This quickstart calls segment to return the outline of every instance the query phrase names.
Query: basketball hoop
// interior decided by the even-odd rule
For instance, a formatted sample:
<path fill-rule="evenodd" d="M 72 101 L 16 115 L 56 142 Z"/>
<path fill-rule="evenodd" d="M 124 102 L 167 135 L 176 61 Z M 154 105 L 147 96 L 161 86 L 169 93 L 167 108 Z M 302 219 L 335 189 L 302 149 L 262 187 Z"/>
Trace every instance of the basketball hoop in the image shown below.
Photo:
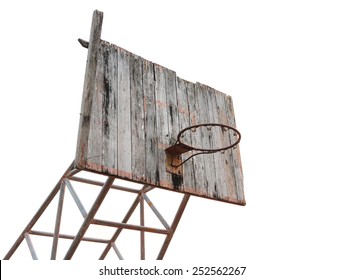
<path fill-rule="evenodd" d="M 235 148 L 239 143 L 241 139 L 241 135 L 239 131 L 235 128 L 228 125 L 221 124 L 215 123 L 204 123 L 206 124 L 201 124 L 190 126 L 180 131 L 177 136 L 177 139 L 174 145 L 171 146 L 165 150 L 167 157 L 167 171 L 171 173 L 181 175 L 182 173 L 182 165 L 192 158 L 198 155 L 205 154 L 211 154 L 219 152 L 223 153 L 227 150 L 231 148 Z M 209 148 L 201 147 L 197 147 L 184 143 L 181 139 L 183 138 L 186 131 L 190 131 L 194 133 L 200 127 L 205 127 L 209 130 L 212 130 L 213 127 L 220 127 L 223 131 L 227 131 L 231 130 L 236 138 L 233 144 L 223 147 Z M 184 160 L 181 159 L 181 155 L 191 151 L 195 151 L 198 153 L 194 153 Z M 229 140 L 232 142 L 232 139 Z"/>

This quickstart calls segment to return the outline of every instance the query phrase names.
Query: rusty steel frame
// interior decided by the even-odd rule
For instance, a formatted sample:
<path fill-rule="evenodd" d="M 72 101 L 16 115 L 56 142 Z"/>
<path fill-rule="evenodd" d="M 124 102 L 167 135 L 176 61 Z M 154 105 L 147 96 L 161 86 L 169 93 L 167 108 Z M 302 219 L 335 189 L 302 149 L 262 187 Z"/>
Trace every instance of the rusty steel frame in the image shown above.
<path fill-rule="evenodd" d="M 83 218 L 86 218 L 87 214 L 87 212 L 84 207 L 80 199 L 77 194 L 72 185 L 68 179 L 64 179 L 64 181 L 69 191 L 78 207 L 80 211 Z"/>
<path fill-rule="evenodd" d="M 141 189 L 135 189 L 113 184 L 115 180 L 114 176 L 103 176 L 107 178 L 105 182 L 98 181 L 84 178 L 75 175 L 84 170 L 76 169 L 73 161 L 46 199 L 5 256 L 4 260 L 10 259 L 25 238 L 33 260 L 38 259 L 35 249 L 29 235 L 52 237 L 51 260 L 56 260 L 59 238 L 73 240 L 64 257 L 65 260 L 71 260 L 81 241 L 92 242 L 106 244 L 106 246 L 98 260 L 104 260 L 109 252 L 112 248 L 120 261 L 124 259 L 115 242 L 124 229 L 129 230 L 140 231 L 140 259 L 145 261 L 146 255 L 145 232 L 167 235 L 157 256 L 158 261 L 163 259 L 184 211 L 190 196 L 189 194 L 184 194 L 183 198 L 173 220 L 170 226 L 149 198 L 146 193 L 156 188 L 149 185 L 143 185 Z M 123 219 L 119 222 L 110 221 L 94 218 L 110 189 L 136 194 L 136 197 Z M 76 235 L 71 235 L 60 233 L 65 192 L 67 188 L 84 219 Z M 86 210 L 72 185 L 72 181 L 98 186 L 102 187 L 97 197 L 88 212 Z M 54 231 L 48 232 L 32 230 L 36 223 L 59 192 Z M 90 225 L 96 225 L 116 228 L 116 230 L 110 239 L 102 239 L 84 236 Z M 149 227 L 145 225 L 145 203 L 147 203 L 160 222 L 163 228 Z M 127 223 L 139 204 L 139 225 Z"/>
<path fill-rule="evenodd" d="M 31 254 L 33 260 L 38 260 L 38 257 L 35 250 L 31 239 L 29 234 L 27 233 L 25 233 L 24 236 L 26 241 Z"/>
<path fill-rule="evenodd" d="M 112 247 L 117 255 L 119 259 L 120 260 L 124 260 L 123 256 L 122 255 L 116 245 L 116 243 L 115 245 L 113 242 Z"/>
<path fill-rule="evenodd" d="M 86 241 L 98 243 L 104 243 L 106 244 L 110 241 L 106 239 L 91 238 L 89 237 L 84 237 L 80 240 L 85 241 Z M 49 237 L 53 237 L 53 233 L 46 232 L 40 231 L 36 231 L 32 230 L 28 233 L 31 235 L 35 235 Z M 75 235 L 59 234 L 59 238 L 65 239 L 74 240 L 76 236 Z"/>
<path fill-rule="evenodd" d="M 58 192 L 60 188 L 60 185 L 65 176 L 67 176 L 69 172 L 73 171 L 75 169 L 74 166 L 74 160 L 72 163 L 58 182 L 53 189 L 41 206 L 28 224 L 13 245 L 7 254 L 5 255 L 4 260 L 6 260 L 10 259 L 13 254 L 20 245 L 25 237 L 25 233 L 26 235 L 33 227 L 45 210 L 49 205 L 55 196 Z"/>
<path fill-rule="evenodd" d="M 85 234 L 87 230 L 95 216 L 95 215 L 100 207 L 115 179 L 113 176 L 109 176 L 102 188 L 91 208 L 86 217 L 70 247 L 66 254 L 64 258 L 66 260 L 70 260 L 74 254 L 77 248 Z"/>
<path fill-rule="evenodd" d="M 59 236 L 60 232 L 60 228 L 62 215 L 63 206 L 65 190 L 65 183 L 63 179 L 60 186 L 60 194 L 57 212 L 56 216 L 55 227 L 53 238 L 53 242 L 51 254 L 51 260 L 56 260 L 57 250 Z"/>
<path fill-rule="evenodd" d="M 145 233 L 146 232 L 142 231 L 140 233 L 140 245 L 141 249 L 140 252 L 141 260 L 145 260 Z M 140 197 L 140 226 L 143 227 L 145 226 L 144 209 L 144 200 L 142 196 L 144 195 L 143 192 L 142 195 Z"/>

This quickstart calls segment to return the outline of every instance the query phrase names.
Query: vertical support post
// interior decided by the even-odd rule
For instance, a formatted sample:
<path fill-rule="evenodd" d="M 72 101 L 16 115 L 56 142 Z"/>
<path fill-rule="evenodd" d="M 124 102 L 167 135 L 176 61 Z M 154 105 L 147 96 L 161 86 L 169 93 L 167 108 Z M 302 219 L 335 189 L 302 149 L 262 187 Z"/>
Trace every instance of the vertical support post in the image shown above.
<path fill-rule="evenodd" d="M 145 225 L 144 214 L 144 201 L 143 194 L 144 196 L 143 192 L 140 196 L 140 226 L 144 226 Z M 141 260 L 145 260 L 145 232 L 143 231 L 140 232 L 140 236 L 141 254 Z"/>
<path fill-rule="evenodd" d="M 51 260 L 56 260 L 57 250 L 58 241 L 60 230 L 61 221 L 64 198 L 65 190 L 65 184 L 63 179 L 60 186 L 60 194 L 57 212 L 56 216 L 55 227 L 54 233 L 53 240 L 51 255 Z"/>
<path fill-rule="evenodd" d="M 54 198 L 58 192 L 60 188 L 60 185 L 65 176 L 67 176 L 74 168 L 74 160 L 60 179 L 46 199 L 36 213 L 28 224 L 19 236 L 7 254 L 5 255 L 4 260 L 9 260 L 13 254 L 22 242 L 25 237 L 25 234 L 31 230 L 37 221 L 44 212 Z"/>
<path fill-rule="evenodd" d="M 113 176 L 109 176 L 102 188 L 98 196 L 92 206 L 84 221 L 79 230 L 68 251 L 65 256 L 64 260 L 70 260 L 75 252 L 78 246 L 85 234 L 90 224 L 98 210 L 111 187 L 115 179 Z"/>
<path fill-rule="evenodd" d="M 26 234 L 24 235 L 30 251 L 31 255 L 33 260 L 38 260 L 38 259 L 37 255 L 33 246 L 33 244 L 30 237 L 28 233 L 24 233 Z"/>
<path fill-rule="evenodd" d="M 162 260 L 167 250 L 173 236 L 178 225 L 182 215 L 184 211 L 188 201 L 190 197 L 190 194 L 185 194 L 181 202 L 179 207 L 172 224 L 170 229 L 170 233 L 167 235 L 165 240 L 158 255 L 157 260 Z"/>

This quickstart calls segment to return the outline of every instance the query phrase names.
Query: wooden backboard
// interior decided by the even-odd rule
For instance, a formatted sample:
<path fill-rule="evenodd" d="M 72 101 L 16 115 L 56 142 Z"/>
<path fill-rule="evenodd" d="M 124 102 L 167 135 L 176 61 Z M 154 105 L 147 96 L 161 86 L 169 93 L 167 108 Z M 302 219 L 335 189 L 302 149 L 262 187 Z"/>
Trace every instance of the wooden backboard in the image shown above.
<path fill-rule="evenodd" d="M 79 169 L 113 175 L 118 178 L 236 204 L 245 205 L 242 168 L 240 158 L 239 147 L 220 153 L 195 156 L 184 164 L 181 176 L 166 171 L 166 149 L 175 143 L 179 131 L 189 126 L 204 123 L 219 123 L 236 127 L 231 97 L 203 84 L 190 82 L 178 77 L 175 72 L 112 44 L 100 39 L 103 13 L 95 10 L 93 17 L 84 85 L 76 159 L 76 164 Z M 210 147 L 214 145 L 225 146 L 232 140 L 232 135 L 214 129 L 210 131 L 199 131 L 185 135 L 185 141 L 194 145 Z"/>

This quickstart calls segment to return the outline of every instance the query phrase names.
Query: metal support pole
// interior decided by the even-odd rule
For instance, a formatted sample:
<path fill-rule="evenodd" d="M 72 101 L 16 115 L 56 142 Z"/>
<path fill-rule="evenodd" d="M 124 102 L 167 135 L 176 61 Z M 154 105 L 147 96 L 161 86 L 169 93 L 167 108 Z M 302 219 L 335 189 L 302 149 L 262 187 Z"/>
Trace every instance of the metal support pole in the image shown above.
<path fill-rule="evenodd" d="M 160 221 L 164 226 L 167 229 L 171 228 L 170 227 L 169 225 L 157 209 L 153 204 L 146 194 L 144 193 L 142 193 L 142 195 L 144 199 L 150 207 Z"/>
<path fill-rule="evenodd" d="M 173 236 L 180 220 L 182 215 L 184 211 L 188 201 L 190 197 L 190 194 L 185 194 L 182 200 L 178 210 L 176 214 L 173 222 L 171 226 L 170 231 L 166 237 L 165 241 L 164 242 L 158 255 L 157 260 L 162 260 L 167 250 Z"/>
<path fill-rule="evenodd" d="M 84 219 L 87 215 L 87 212 L 84 207 L 82 203 L 77 194 L 72 185 L 68 179 L 65 179 L 64 181 L 66 184 L 69 191 L 78 207 Z"/>
<path fill-rule="evenodd" d="M 29 235 L 30 234 L 25 233 L 25 235 L 24 235 L 28 246 L 33 260 L 38 260 L 38 259 L 37 255 L 33 246 L 33 244 Z"/>
<path fill-rule="evenodd" d="M 72 181 L 94 185 L 102 187 L 104 183 L 99 181 L 83 178 L 75 176 L 68 176 L 67 178 Z M 129 192 L 138 194 L 140 191 L 141 190 L 134 189 L 113 184 L 111 187 L 112 188 L 117 190 Z"/>
<path fill-rule="evenodd" d="M 115 244 L 114 242 L 112 245 L 112 247 L 117 255 L 119 259 L 120 260 L 124 260 L 124 259 L 119 250 Z"/>
<path fill-rule="evenodd" d="M 100 192 L 83 223 L 80 228 L 68 251 L 65 256 L 64 260 L 70 260 L 75 252 L 78 246 L 81 241 L 94 217 L 102 203 L 115 179 L 113 176 L 109 176 L 102 188 Z"/>
<path fill-rule="evenodd" d="M 142 193 L 140 197 L 140 226 L 143 227 L 145 226 L 144 213 L 144 201 L 143 196 L 144 194 Z M 145 260 L 145 233 L 146 232 L 142 231 L 140 233 L 140 240 L 141 250 L 140 252 L 141 256 L 141 260 Z"/>
<path fill-rule="evenodd" d="M 81 171 L 82 170 L 76 169 L 75 169 L 71 171 L 64 177 L 70 177 L 75 175 Z"/>
<path fill-rule="evenodd" d="M 168 234 L 168 230 L 142 226 L 134 225 L 135 224 L 121 223 L 103 220 L 95 219 L 94 218 L 91 222 L 92 224 L 104 226 L 120 228 L 125 229 L 140 231 L 144 231 L 153 233 L 164 234 Z"/>
<path fill-rule="evenodd" d="M 51 260 L 56 260 L 57 250 L 58 240 L 59 238 L 61 221 L 63 206 L 65 190 L 65 185 L 64 180 L 62 180 L 60 188 L 60 194 L 57 212 L 56 217 L 54 234 L 53 238 L 53 242 L 51 254 Z"/>
<path fill-rule="evenodd" d="M 82 241 L 85 241 L 97 243 L 102 243 L 106 244 L 110 241 L 106 239 L 92 238 L 88 237 L 84 237 L 83 236 Z M 40 231 L 34 231 L 32 230 L 28 233 L 31 235 L 43 236 L 48 237 L 53 237 L 54 235 L 53 233 Z M 63 234 L 59 234 L 59 238 L 73 240 L 75 239 L 75 236 L 71 235 Z"/>
<path fill-rule="evenodd" d="M 13 254 L 22 242 L 25 237 L 25 233 L 29 232 L 33 227 L 37 221 L 54 198 L 58 192 L 60 187 L 61 182 L 66 175 L 73 170 L 74 170 L 74 161 L 73 161 L 61 178 L 48 196 L 36 213 L 28 224 L 19 236 L 6 255 L 5 254 L 4 260 L 9 260 Z"/>

